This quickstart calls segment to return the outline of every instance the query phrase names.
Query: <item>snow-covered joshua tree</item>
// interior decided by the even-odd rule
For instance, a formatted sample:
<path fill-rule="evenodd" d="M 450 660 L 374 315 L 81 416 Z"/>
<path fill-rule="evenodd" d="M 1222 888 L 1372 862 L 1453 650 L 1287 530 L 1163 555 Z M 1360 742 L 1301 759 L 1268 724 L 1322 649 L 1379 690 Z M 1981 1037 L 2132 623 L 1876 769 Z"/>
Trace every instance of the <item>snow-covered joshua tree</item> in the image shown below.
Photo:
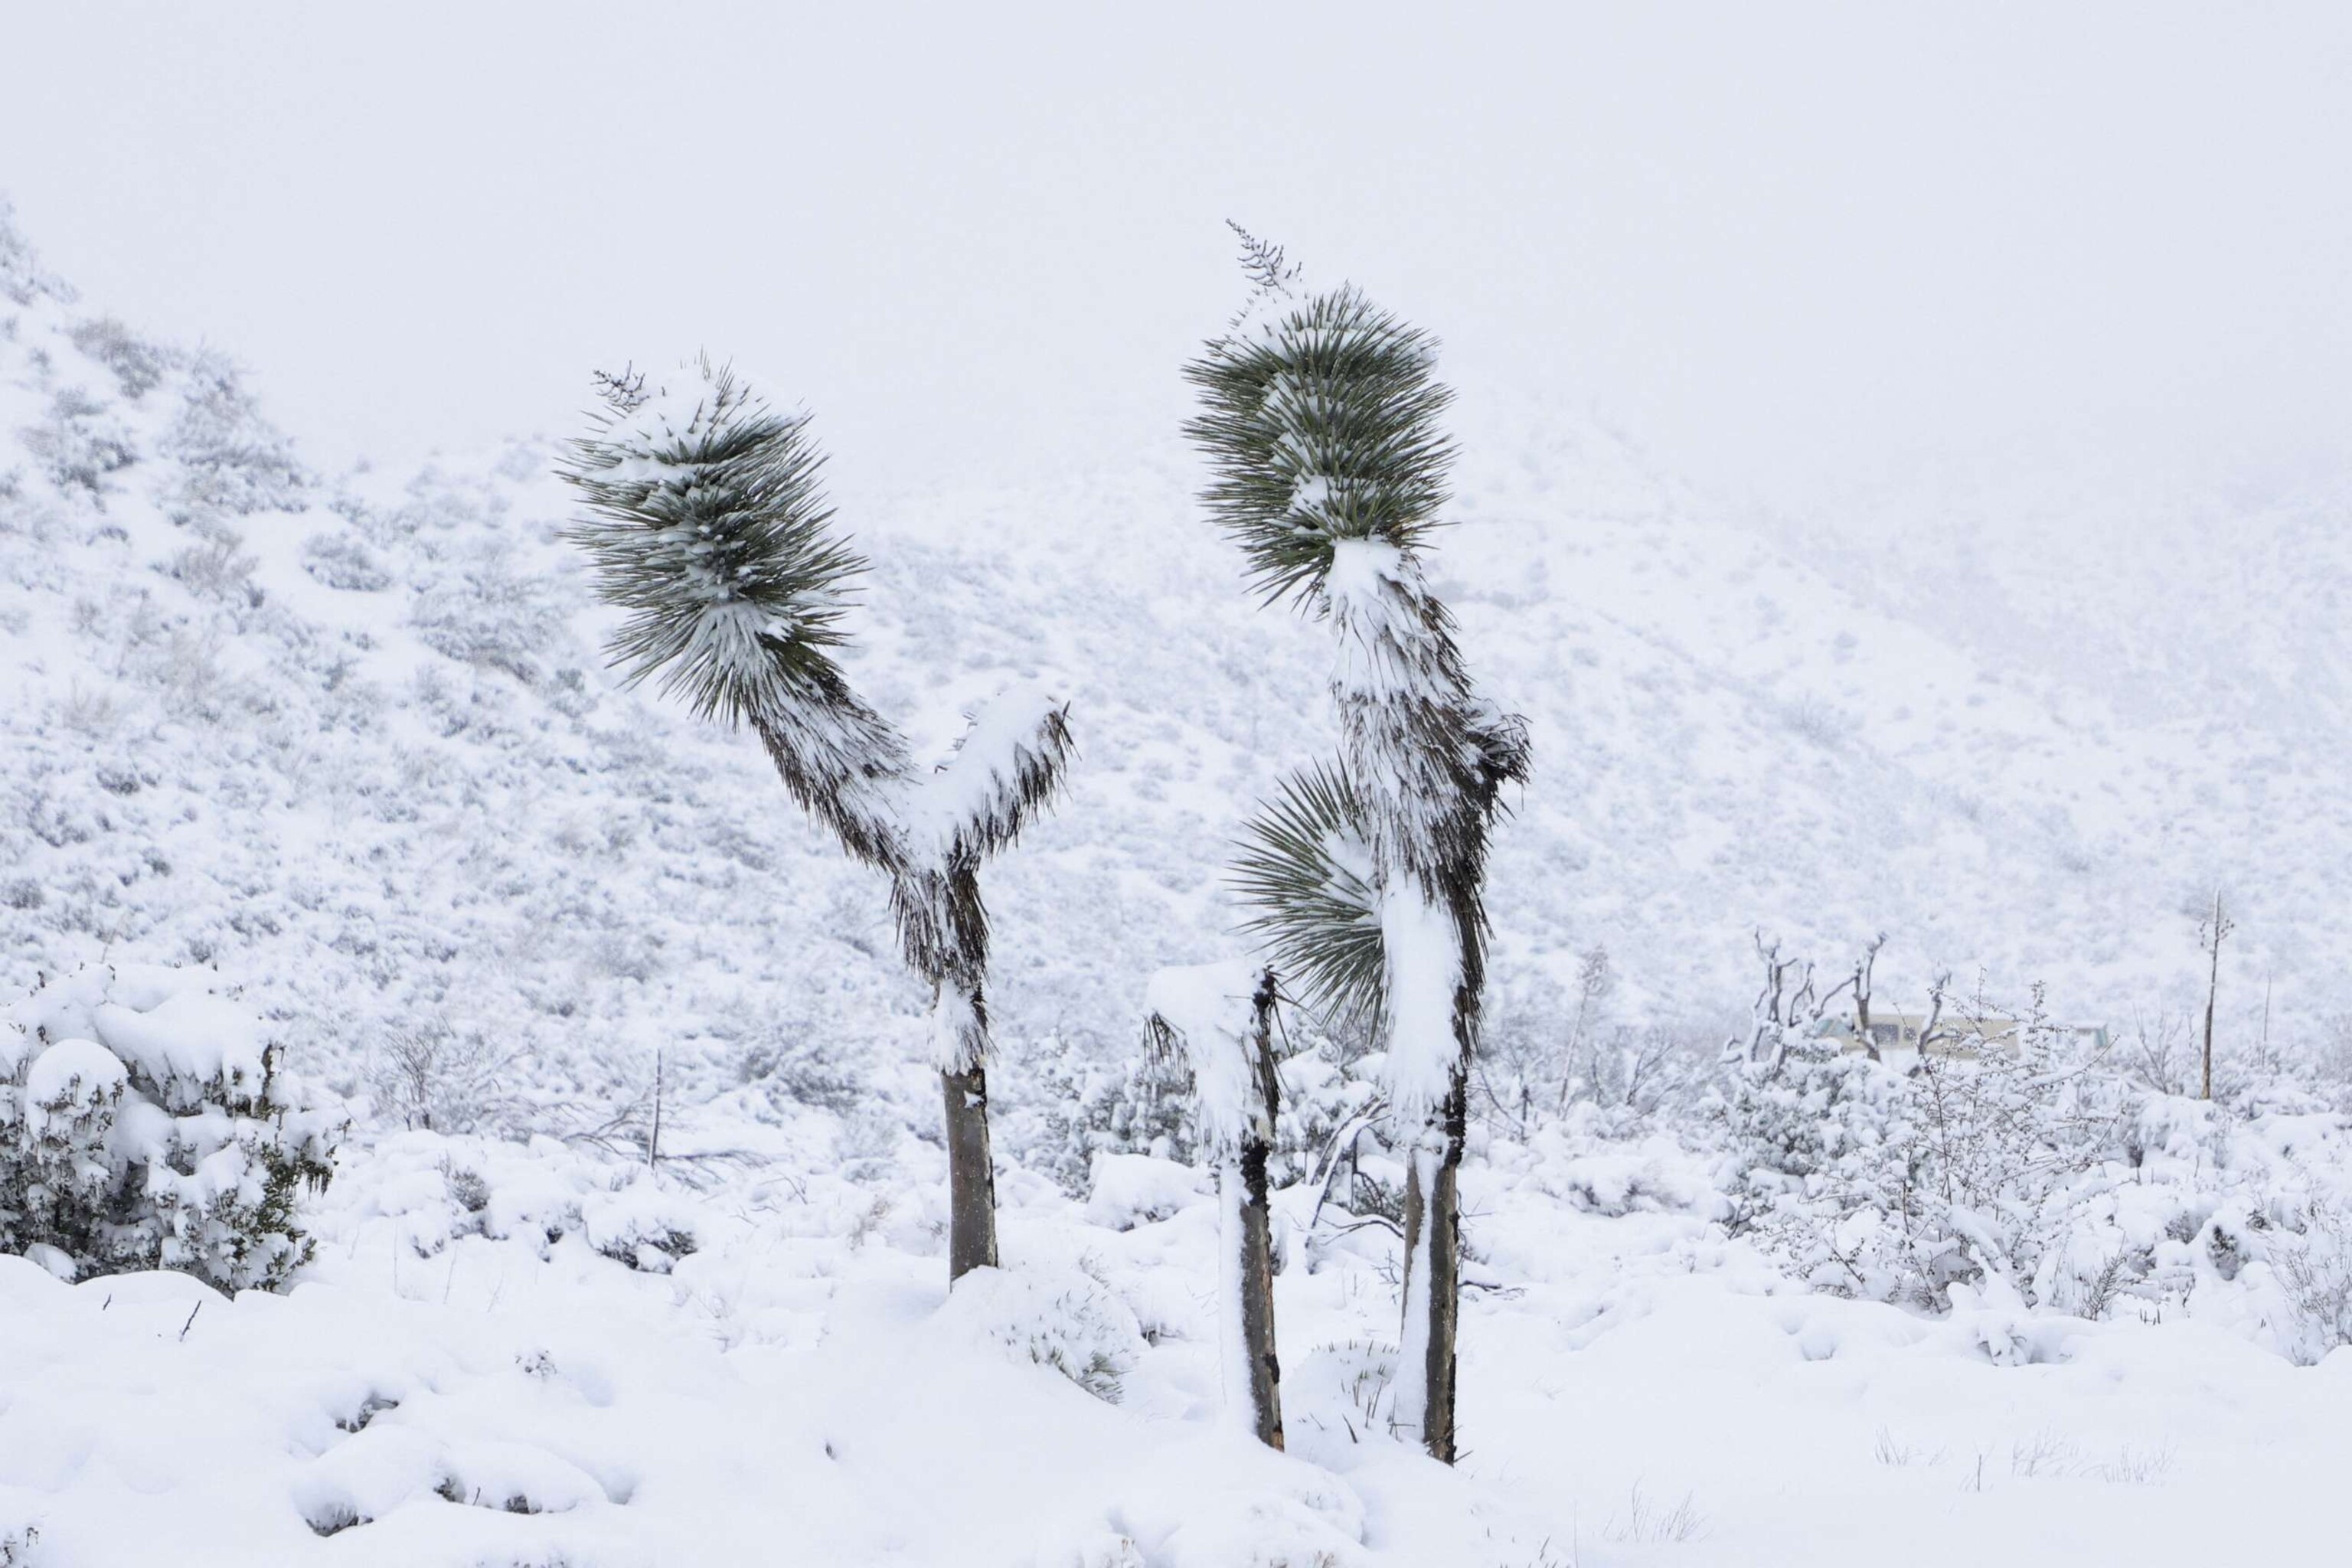
<path fill-rule="evenodd" d="M 1276 1449 L 1285 1447 L 1274 1309 L 1272 1235 L 1267 1168 L 1279 1113 L 1279 1083 L 1272 1040 L 1276 988 L 1274 972 L 1248 960 L 1162 969 L 1154 974 L 1147 989 L 1147 1037 L 1155 1052 L 1180 1062 L 1194 1090 L 1201 1145 L 1216 1170 L 1220 1202 L 1220 1333 L 1227 1406 L 1259 1440 Z"/>
<path fill-rule="evenodd" d="M 1452 1460 L 1459 1235 L 1456 1182 L 1484 978 L 1486 858 L 1505 783 L 1524 781 L 1529 761 L 1524 721 L 1479 696 L 1468 676 L 1447 609 L 1428 589 L 1422 563 L 1445 500 L 1453 450 L 1438 422 L 1452 395 L 1434 377 L 1435 341 L 1378 308 L 1353 287 L 1306 293 L 1278 249 L 1242 235 L 1254 290 L 1249 305 L 1184 373 L 1200 391 L 1202 410 L 1185 427 L 1213 466 L 1205 504 L 1247 557 L 1251 580 L 1268 603 L 1285 599 L 1333 628 L 1338 652 L 1328 686 L 1340 724 L 1342 756 L 1293 777 L 1256 823 L 1239 876 L 1280 969 L 1322 1005 L 1371 1021 L 1386 1049 L 1386 1089 L 1408 1158 L 1402 1328 L 1392 1418 L 1442 1459 Z"/>
<path fill-rule="evenodd" d="M 985 1075 L 990 1034 L 984 988 L 990 930 L 977 879 L 982 860 L 1013 843 L 1056 792 L 1070 749 L 1066 707 L 1036 689 L 1013 688 L 977 714 L 954 752 L 934 770 L 918 767 L 901 733 L 857 696 L 835 661 L 849 585 L 866 563 L 833 532 L 818 479 L 823 458 L 802 416 L 777 415 L 725 369 L 702 362 L 656 388 L 640 375 L 598 378 L 604 405 L 560 470 L 586 506 L 570 536 L 591 555 L 602 595 L 630 613 L 608 650 L 634 682 L 658 672 L 661 690 L 683 697 L 699 715 L 752 729 L 795 800 L 838 837 L 846 852 L 886 874 L 903 956 L 932 990 L 931 1041 L 942 1084 L 950 1182 L 950 1279 L 997 1261 Z"/>

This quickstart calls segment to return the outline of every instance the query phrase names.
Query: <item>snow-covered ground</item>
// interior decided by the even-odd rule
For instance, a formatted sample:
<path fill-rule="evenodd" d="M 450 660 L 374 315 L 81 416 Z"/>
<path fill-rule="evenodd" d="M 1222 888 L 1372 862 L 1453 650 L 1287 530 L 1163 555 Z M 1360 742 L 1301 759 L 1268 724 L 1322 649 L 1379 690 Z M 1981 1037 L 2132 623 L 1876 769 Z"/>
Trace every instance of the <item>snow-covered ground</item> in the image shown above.
<path fill-rule="evenodd" d="M 1584 1114 L 1513 1142 L 1486 1131 L 1463 1179 L 1474 1281 L 1463 1323 L 1463 1464 L 1444 1471 L 1380 1429 L 1396 1291 L 1394 1237 L 1375 1222 L 1344 1233 L 1290 1187 L 1278 1297 L 1289 1455 L 1258 1449 L 1219 1415 L 1213 1199 L 1189 1168 L 1107 1145 L 1080 1112 L 1135 1069 L 1148 975 L 1234 951 L 1218 876 L 1241 816 L 1282 768 L 1326 745 L 1320 635 L 1249 603 L 1176 447 L 1014 491 L 896 494 L 868 479 L 847 526 L 874 558 L 849 658 L 861 689 L 936 750 L 965 705 L 1018 679 L 1068 691 L 1080 758 L 1057 815 L 989 868 L 1005 1271 L 944 1291 L 942 1167 L 918 994 L 893 953 L 882 889 L 799 817 L 754 745 L 614 682 L 543 440 L 415 474 L 311 472 L 217 359 L 150 343 L 54 283 L 0 221 L 0 991 L 103 959 L 210 966 L 357 1118 L 333 1184 L 305 1212 L 319 1249 L 289 1294 L 222 1297 L 172 1275 L 61 1280 L 0 1257 L 0 1563 L 963 1563 L 1069 1568 L 1265 1565 L 2326 1561 L 2331 1475 L 2352 1460 L 2352 1352 L 2311 1346 L 2262 1248 L 2219 1247 L 2217 1227 L 2345 1184 L 2341 1124 L 2309 1100 L 2187 1139 L 2168 1163 L 2100 1176 L 2115 1237 L 2152 1258 L 2143 1291 L 2095 1322 L 1984 1293 L 1934 1314 L 1812 1294 L 1720 1222 L 1719 1139 L 1702 1120 Z M 1497 1044 L 1557 1041 L 1583 952 L 1605 945 L 1619 980 L 1606 1019 L 1711 1045 L 1746 1015 L 1759 923 L 1835 967 L 1885 929 L 1882 1007 L 1948 967 L 2119 1030 L 2183 1010 L 2198 963 L 2189 898 L 2226 882 L 2240 910 L 2222 1037 L 2313 1058 L 2351 1002 L 2344 826 L 2346 498 L 2326 491 L 2137 514 L 2071 534 L 2104 568 L 2032 572 L 2027 551 L 1929 562 L 1729 513 L 1587 422 L 1469 397 L 1458 518 L 1437 562 L 1484 685 L 1530 718 L 1538 773 L 1500 841 L 1493 893 Z M 658 1082 L 666 1162 L 643 1160 Z"/>
<path fill-rule="evenodd" d="M 568 1151 L 406 1132 L 352 1157 L 314 1215 L 320 1254 L 291 1295 L 224 1298 L 180 1276 L 136 1275 L 64 1285 L 21 1259 L 0 1259 L 9 1352 L 0 1392 L 0 1500 L 11 1522 L 38 1521 L 44 1563 L 181 1563 L 639 1564 L 737 1562 L 1080 1565 L 1876 1563 L 1894 1552 L 1920 1563 L 2324 1562 L 2336 1531 L 2329 1482 L 2352 1458 L 2352 1352 L 2305 1368 L 2225 1326 L 2044 1319 L 1988 1304 L 1934 1318 L 1805 1293 L 1687 1212 L 1590 1213 L 1564 1193 L 1606 1174 L 1554 1149 L 1474 1168 L 1465 1188 L 1492 1291 L 1473 1291 L 1463 1325 L 1465 1459 L 1449 1473 L 1382 1433 L 1375 1411 L 1393 1329 L 1393 1272 L 1381 1246 L 1294 1247 L 1278 1289 L 1289 1455 L 1264 1450 L 1218 1415 L 1213 1203 L 1175 1170 L 1124 1173 L 1120 1191 L 1159 1197 L 1162 1218 L 1076 1204 L 1034 1176 L 1004 1183 L 1006 1271 L 944 1292 L 934 1166 L 861 1185 L 793 1161 L 690 1198 Z M 634 1269 L 594 1248 L 681 1223 L 698 1244 L 666 1274 Z"/>

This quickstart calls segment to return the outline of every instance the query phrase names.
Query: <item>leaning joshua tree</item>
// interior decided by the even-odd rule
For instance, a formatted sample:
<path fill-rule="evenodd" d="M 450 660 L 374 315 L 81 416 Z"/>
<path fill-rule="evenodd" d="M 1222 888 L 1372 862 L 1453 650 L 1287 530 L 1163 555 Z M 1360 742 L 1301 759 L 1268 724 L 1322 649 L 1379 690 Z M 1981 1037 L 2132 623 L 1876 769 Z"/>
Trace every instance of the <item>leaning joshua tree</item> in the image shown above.
<path fill-rule="evenodd" d="M 603 596 L 630 613 L 608 650 L 634 682 L 652 675 L 704 717 L 749 727 L 761 740 L 793 798 L 834 833 L 850 855 L 886 874 L 903 956 L 932 990 L 930 1037 L 942 1084 L 950 1188 L 950 1279 L 997 1261 L 985 1075 L 990 1035 L 984 991 L 989 930 L 977 877 L 982 859 L 1013 842 L 1055 793 L 1069 751 L 1066 708 L 1036 690 L 1014 689 L 978 713 L 956 751 L 938 769 L 919 769 L 902 735 L 854 691 L 835 660 L 850 584 L 866 563 L 833 532 L 818 479 L 823 458 L 802 416 L 778 416 L 731 375 L 703 362 L 655 388 L 641 374 L 598 378 L 604 405 L 561 469 L 586 508 L 570 536 L 590 554 Z"/>
<path fill-rule="evenodd" d="M 1255 822 L 1237 879 L 1278 965 L 1317 1005 L 1370 1023 L 1386 1049 L 1385 1089 L 1407 1161 L 1404 1297 L 1392 1421 L 1449 1463 L 1453 1458 L 1460 1220 L 1455 1188 L 1484 978 L 1486 860 L 1504 784 L 1525 780 L 1528 757 L 1524 721 L 1480 697 L 1467 674 L 1447 609 L 1428 589 L 1422 563 L 1444 500 L 1453 448 L 1438 425 L 1451 395 L 1434 377 L 1435 341 L 1379 309 L 1353 287 L 1306 293 L 1278 250 L 1243 235 L 1245 264 L 1255 288 L 1244 311 L 1185 369 L 1202 403 L 1185 430 L 1211 462 L 1206 507 L 1245 553 L 1251 580 L 1268 603 L 1284 599 L 1330 626 L 1338 647 L 1329 685 L 1341 733 L 1341 757 L 1294 776 Z"/>

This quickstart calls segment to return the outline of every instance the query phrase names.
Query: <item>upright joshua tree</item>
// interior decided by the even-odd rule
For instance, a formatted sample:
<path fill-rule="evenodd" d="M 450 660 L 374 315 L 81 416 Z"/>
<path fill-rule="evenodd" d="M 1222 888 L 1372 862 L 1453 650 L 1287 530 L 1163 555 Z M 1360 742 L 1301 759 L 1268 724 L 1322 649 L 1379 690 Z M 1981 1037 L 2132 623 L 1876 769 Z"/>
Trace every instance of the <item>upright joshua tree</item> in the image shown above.
<path fill-rule="evenodd" d="M 977 877 L 982 859 L 1013 843 L 1055 794 L 1070 750 L 1065 707 L 1034 689 L 1016 687 L 978 713 L 954 752 L 936 769 L 919 769 L 901 733 L 857 696 L 835 661 L 850 584 L 867 563 L 834 533 L 818 479 L 823 458 L 802 416 L 777 416 L 723 368 L 701 363 L 653 389 L 641 375 L 598 378 L 604 405 L 561 469 L 586 508 L 570 536 L 590 554 L 603 596 L 630 613 L 608 650 L 634 683 L 658 672 L 662 691 L 682 697 L 700 715 L 753 730 L 794 799 L 834 833 L 849 854 L 888 877 L 895 923 L 906 963 L 931 986 L 930 1041 L 942 1082 L 950 1184 L 950 1279 L 997 1260 L 985 1075 L 990 1034 L 984 992 L 989 930 Z"/>
<path fill-rule="evenodd" d="M 1391 1420 L 1442 1460 L 1453 1460 L 1460 1219 L 1455 1191 L 1484 978 L 1486 861 L 1503 784 L 1525 780 L 1528 758 L 1524 721 L 1479 696 L 1468 676 L 1446 607 L 1427 589 L 1422 562 L 1444 504 L 1453 450 L 1438 422 L 1452 395 L 1434 377 L 1435 341 L 1379 309 L 1353 287 L 1307 294 L 1278 250 L 1242 235 L 1255 289 L 1249 306 L 1184 372 L 1200 392 L 1202 409 L 1185 429 L 1212 464 L 1207 509 L 1246 554 L 1251 580 L 1268 603 L 1284 600 L 1332 627 L 1339 649 L 1329 683 L 1341 732 L 1341 757 L 1294 776 L 1256 822 L 1238 877 L 1279 967 L 1320 1005 L 1369 1021 L 1386 1047 L 1386 1089 L 1408 1158 L 1402 1323 Z"/>
<path fill-rule="evenodd" d="M 1273 971 L 1245 961 L 1160 970 L 1147 990 L 1147 1037 L 1155 1053 L 1180 1061 L 1195 1092 L 1201 1144 L 1217 1172 L 1221 1219 L 1219 1311 L 1227 1407 L 1259 1440 L 1276 1449 L 1285 1447 L 1275 1319 L 1273 1252 L 1267 1165 L 1279 1113 L 1279 1083 L 1272 1039 L 1277 984 Z"/>

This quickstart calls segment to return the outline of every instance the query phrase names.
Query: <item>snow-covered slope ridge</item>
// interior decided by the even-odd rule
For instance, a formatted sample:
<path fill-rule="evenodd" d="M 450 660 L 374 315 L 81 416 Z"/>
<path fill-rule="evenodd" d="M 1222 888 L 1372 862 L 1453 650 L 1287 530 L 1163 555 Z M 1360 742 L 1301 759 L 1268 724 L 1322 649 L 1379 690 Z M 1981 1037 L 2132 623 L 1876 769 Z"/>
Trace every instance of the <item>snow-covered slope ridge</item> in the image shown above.
<path fill-rule="evenodd" d="M 689 1083 L 756 1048 L 788 1056 L 819 1037 L 893 1062 L 910 1049 L 919 1000 L 889 962 L 881 891 L 796 817 L 752 744 L 613 684 L 543 442 L 409 477 L 310 472 L 219 356 L 152 344 L 43 278 L 12 232 L 0 322 L 0 655 L 11 697 L 0 787 L 0 980 L 21 989 L 41 970 L 121 947 L 150 960 L 221 963 L 267 994 L 302 1067 L 351 1075 L 385 1018 L 436 1017 L 545 1066 L 531 1092 L 586 1116 L 666 1047 Z M 1472 412 L 1454 529 L 1436 559 L 1486 681 L 1531 719 L 1540 770 L 1502 839 L 1493 890 L 1500 1005 L 1535 1001 L 1599 942 L 1629 983 L 1620 1012 L 1714 1022 L 1744 1005 L 1755 923 L 1835 958 L 1887 928 L 1889 991 L 1981 963 L 2006 994 L 2044 977 L 2063 1015 L 2114 1022 L 2189 974 L 2195 955 L 2182 897 L 2218 872 L 2241 892 L 2244 942 L 2274 971 L 2282 1019 L 2342 1008 L 2347 834 L 2319 784 L 2344 744 L 2334 707 L 2247 734 L 2242 763 L 2223 714 L 2126 714 L 2139 672 L 2109 637 L 2077 680 L 1981 654 L 1945 605 L 1848 584 L 1707 507 L 1588 425 L 1480 418 Z M 1139 976 L 1231 945 L 1217 876 L 1235 819 L 1283 760 L 1318 742 L 1323 638 L 1247 602 L 1230 550 L 1196 518 L 1174 453 L 1142 454 L 1129 474 L 1060 478 L 1019 494 L 859 495 L 850 524 L 877 563 L 852 620 L 856 674 L 884 708 L 946 744 L 960 705 L 1039 675 L 1071 689 L 1081 757 L 1064 808 L 988 876 L 1002 957 L 994 1005 L 1007 1048 L 1127 1050 Z M 2340 576 L 2339 542 L 2307 527 L 2306 547 Z"/>

